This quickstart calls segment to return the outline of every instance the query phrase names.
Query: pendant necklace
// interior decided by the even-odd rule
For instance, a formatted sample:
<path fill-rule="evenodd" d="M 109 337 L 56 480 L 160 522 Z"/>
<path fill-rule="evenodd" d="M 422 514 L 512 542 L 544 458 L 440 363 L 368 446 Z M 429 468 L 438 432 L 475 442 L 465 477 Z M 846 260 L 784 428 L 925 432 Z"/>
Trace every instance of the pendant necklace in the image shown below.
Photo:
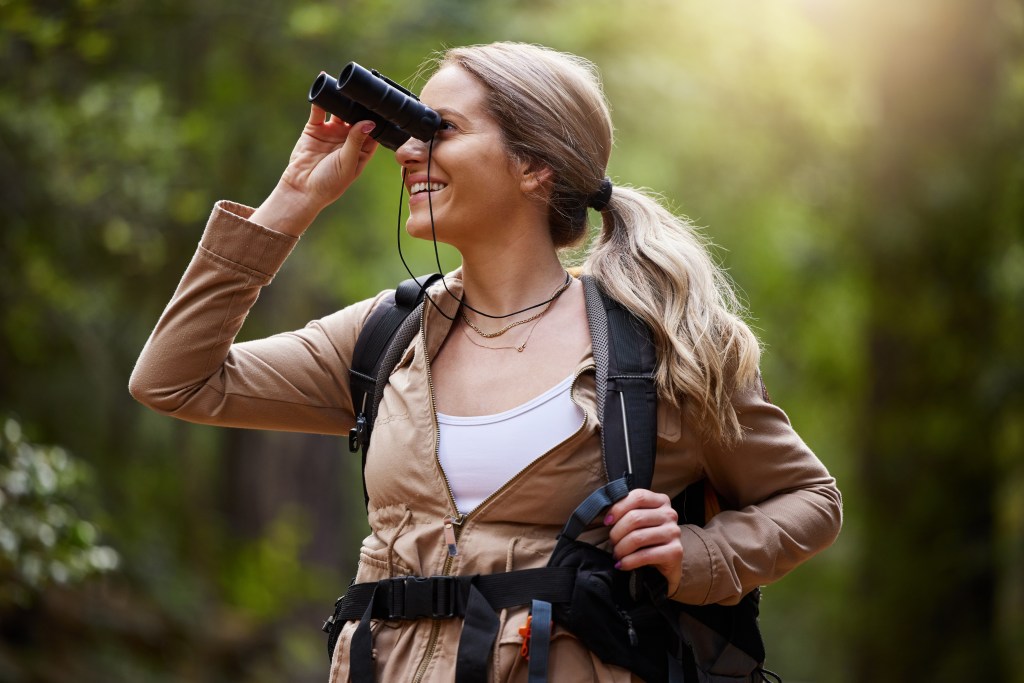
<path fill-rule="evenodd" d="M 557 298 L 568 289 L 572 281 L 571 277 L 567 271 L 565 282 L 557 288 L 550 298 L 546 306 L 539 312 L 527 318 L 509 324 L 497 331 L 489 333 L 482 330 L 469 319 L 464 308 L 462 311 L 462 318 L 469 327 L 480 336 L 489 339 L 499 337 L 514 328 L 539 319 L 546 313 Z M 481 348 L 519 348 L 517 347 L 488 347 L 484 346 Z"/>

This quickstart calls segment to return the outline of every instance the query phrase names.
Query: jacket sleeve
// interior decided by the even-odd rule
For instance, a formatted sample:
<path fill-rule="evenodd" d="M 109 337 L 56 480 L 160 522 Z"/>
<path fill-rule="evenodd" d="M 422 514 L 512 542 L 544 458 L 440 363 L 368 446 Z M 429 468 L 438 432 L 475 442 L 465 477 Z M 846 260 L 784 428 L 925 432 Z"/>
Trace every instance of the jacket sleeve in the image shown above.
<path fill-rule="evenodd" d="M 702 526 L 682 525 L 684 551 L 682 584 L 672 599 L 691 604 L 734 604 L 753 588 L 773 582 L 835 541 L 842 523 L 842 499 L 834 478 L 793 429 L 783 410 L 768 402 L 758 387 L 741 392 L 734 401 L 744 433 L 739 443 L 729 447 L 704 443 L 691 444 L 699 453 L 704 473 L 727 507 Z M 699 433 L 691 424 L 684 431 L 691 440 Z"/>
<path fill-rule="evenodd" d="M 212 425 L 332 434 L 345 433 L 354 421 L 348 384 L 348 370 L 356 337 L 377 299 L 360 302 L 298 330 L 240 344 L 233 341 L 260 292 L 271 280 L 298 240 L 248 221 L 254 209 L 224 201 L 216 204 L 194 256 L 136 363 L 129 386 L 132 396 L 153 410 L 185 420 Z"/>

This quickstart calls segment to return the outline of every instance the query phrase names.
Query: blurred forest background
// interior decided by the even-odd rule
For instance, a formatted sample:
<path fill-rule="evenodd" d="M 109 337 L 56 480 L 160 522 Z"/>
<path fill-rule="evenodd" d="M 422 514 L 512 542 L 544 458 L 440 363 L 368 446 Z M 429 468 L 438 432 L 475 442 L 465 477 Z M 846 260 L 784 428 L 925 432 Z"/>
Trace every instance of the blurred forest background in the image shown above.
<path fill-rule="evenodd" d="M 845 531 L 833 548 L 767 590 L 762 612 L 771 666 L 789 681 L 1024 681 L 1024 19 L 1022 4 L 1009 0 L 628 0 L 419 0 L 0 0 L 0 645 L 0 682 L 324 682 L 328 667 L 319 625 L 349 581 L 364 528 L 357 460 L 338 438 L 223 430 L 188 425 L 148 412 L 130 399 L 125 386 L 135 359 L 189 259 L 213 202 L 222 197 L 256 205 L 274 185 L 307 114 L 306 92 L 315 75 L 355 59 L 419 90 L 416 74 L 423 59 L 444 46 L 507 39 L 541 43 L 587 56 L 601 68 L 619 134 L 609 174 L 618 182 L 652 187 L 704 228 L 744 293 L 766 347 L 764 371 L 771 393 L 840 481 L 847 502 Z M 320 218 L 247 320 L 246 338 L 292 329 L 404 278 L 394 246 L 399 180 L 389 153 L 382 149 L 355 190 Z M 431 252 L 405 242 L 415 272 L 433 270 Z"/>

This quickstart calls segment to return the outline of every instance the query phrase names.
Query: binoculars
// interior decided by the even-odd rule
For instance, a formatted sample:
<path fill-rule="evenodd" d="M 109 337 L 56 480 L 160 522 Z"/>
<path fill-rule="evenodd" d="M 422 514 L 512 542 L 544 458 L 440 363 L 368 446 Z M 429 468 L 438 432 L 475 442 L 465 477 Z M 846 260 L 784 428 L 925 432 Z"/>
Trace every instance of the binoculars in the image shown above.
<path fill-rule="evenodd" d="M 428 142 L 440 127 L 442 119 L 437 112 L 422 104 L 414 94 L 375 70 L 367 70 L 353 61 L 346 65 L 337 79 L 321 72 L 310 88 L 308 100 L 326 111 L 350 124 L 365 120 L 372 120 L 377 124 L 370 135 L 382 145 L 395 151 L 411 137 Z"/>

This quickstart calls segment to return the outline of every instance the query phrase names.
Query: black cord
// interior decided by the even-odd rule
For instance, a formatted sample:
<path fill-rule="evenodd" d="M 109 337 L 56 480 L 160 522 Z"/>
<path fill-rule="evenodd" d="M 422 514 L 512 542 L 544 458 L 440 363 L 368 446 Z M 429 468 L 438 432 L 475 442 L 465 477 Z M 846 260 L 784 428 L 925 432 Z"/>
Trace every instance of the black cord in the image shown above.
<path fill-rule="evenodd" d="M 478 310 L 467 303 L 461 298 L 453 294 L 448 288 L 440 262 L 435 223 L 432 208 L 432 197 L 429 189 L 431 173 L 434 138 L 430 139 L 428 149 L 427 182 L 428 186 L 428 209 L 430 218 L 435 260 L 442 283 L 447 294 L 461 305 L 480 316 L 492 319 L 502 319 L 512 317 L 549 304 L 565 290 L 558 291 L 549 299 L 514 312 L 502 315 L 492 315 Z M 396 237 L 399 256 L 402 263 L 410 277 L 416 278 L 404 258 L 401 246 L 402 220 L 402 209 L 404 205 L 404 190 L 406 183 L 407 168 L 403 167 L 401 184 Z M 454 317 L 447 315 L 429 295 L 424 296 L 441 315 L 450 321 L 454 321 Z M 567 272 L 567 282 L 572 278 Z"/>

